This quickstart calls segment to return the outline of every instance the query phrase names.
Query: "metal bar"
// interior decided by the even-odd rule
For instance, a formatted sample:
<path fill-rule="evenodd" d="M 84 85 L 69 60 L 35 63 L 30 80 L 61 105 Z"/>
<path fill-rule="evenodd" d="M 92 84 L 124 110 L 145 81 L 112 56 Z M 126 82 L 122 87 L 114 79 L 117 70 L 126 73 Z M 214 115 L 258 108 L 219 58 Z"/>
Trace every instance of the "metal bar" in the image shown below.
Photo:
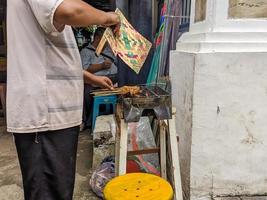
<path fill-rule="evenodd" d="M 128 156 L 139 155 L 147 154 L 158 153 L 160 152 L 160 148 L 154 148 L 150 149 L 146 149 L 140 150 L 128 151 Z"/>
<path fill-rule="evenodd" d="M 182 16 L 168 15 L 164 15 L 164 17 L 175 18 L 186 18 L 190 19 L 190 16 L 183 16 L 182 14 Z"/>
<path fill-rule="evenodd" d="M 190 16 L 190 15 L 191 11 L 191 0 L 187 0 L 187 6 L 186 15 Z M 186 20 L 186 23 L 189 23 L 190 22 L 190 17 L 189 18 L 189 19 Z"/>
<path fill-rule="evenodd" d="M 181 3 L 183 3 L 182 8 L 183 6 L 182 11 L 182 15 L 186 15 L 186 4 L 187 6 L 186 2 L 185 4 L 186 0 L 182 0 L 184 1 Z M 185 19 L 183 17 L 181 22 L 182 24 L 185 23 Z"/>
<path fill-rule="evenodd" d="M 157 0 L 152 0 L 152 33 L 153 37 L 155 36 L 157 28 L 158 20 L 158 16 L 157 18 L 158 14 L 158 9 Z"/>
<path fill-rule="evenodd" d="M 146 89 L 157 97 L 159 97 L 159 95 L 157 94 L 152 90 L 147 87 L 146 88 Z"/>
<path fill-rule="evenodd" d="M 181 20 L 180 25 L 189 23 L 190 22 L 190 18 L 191 4 L 191 0 L 183 0 L 182 3 L 182 16 L 183 16 L 185 17 L 181 17 Z"/>

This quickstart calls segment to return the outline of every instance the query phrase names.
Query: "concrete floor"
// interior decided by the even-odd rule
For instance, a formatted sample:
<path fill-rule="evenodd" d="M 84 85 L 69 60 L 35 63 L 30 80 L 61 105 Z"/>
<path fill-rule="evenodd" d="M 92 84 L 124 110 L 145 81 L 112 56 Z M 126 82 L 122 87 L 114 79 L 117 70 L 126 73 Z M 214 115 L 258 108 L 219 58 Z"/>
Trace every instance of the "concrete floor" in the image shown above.
<path fill-rule="evenodd" d="M 5 127 L 1 126 L 2 122 L 0 117 L 0 182 L 0 200 L 23 200 L 23 196 L 22 183 L 20 171 L 15 148 L 13 141 L 12 135 L 5 132 Z M 92 136 L 91 138 L 86 130 L 80 134 L 79 138 L 79 142 L 77 158 L 77 165 L 76 180 L 74 196 L 74 200 L 100 200 L 91 192 L 89 185 L 90 170 L 92 163 L 92 150 L 93 152 L 92 143 Z M 219 197 L 211 198 L 214 200 L 267 200 L 267 196 L 244 197 Z"/>
<path fill-rule="evenodd" d="M 22 183 L 20 171 L 15 148 L 13 141 L 12 135 L 5 132 L 5 128 L 0 126 L 0 189 L 0 200 L 24 200 L 23 196 Z M 74 196 L 74 200 L 99 200 L 95 196 L 90 190 L 89 184 L 90 170 L 92 162 L 92 140 L 87 132 L 81 132 L 79 139 L 79 144 L 77 158 L 77 165 L 76 180 Z"/>

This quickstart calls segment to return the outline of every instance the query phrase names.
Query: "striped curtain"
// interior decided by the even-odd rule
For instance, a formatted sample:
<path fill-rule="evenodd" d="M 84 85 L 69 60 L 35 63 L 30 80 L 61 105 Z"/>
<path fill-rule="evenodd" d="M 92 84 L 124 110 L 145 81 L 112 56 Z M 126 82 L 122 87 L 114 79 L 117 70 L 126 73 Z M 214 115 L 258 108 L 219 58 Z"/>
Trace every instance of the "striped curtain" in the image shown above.
<path fill-rule="evenodd" d="M 166 17 L 164 17 L 164 29 L 162 42 L 162 46 L 160 54 L 160 65 L 159 63 L 160 69 L 159 68 L 158 78 L 159 78 L 163 76 L 169 76 L 169 61 L 170 51 L 175 49 L 179 33 L 179 29 L 181 18 L 180 19 L 182 12 L 182 0 L 167 0 L 166 3 L 167 8 L 166 11 Z"/>
<path fill-rule="evenodd" d="M 114 4 L 114 0 L 83 0 L 92 6 L 98 9 L 105 11 L 110 11 L 114 9 L 115 5 L 112 4 Z"/>
<path fill-rule="evenodd" d="M 6 16 L 6 0 L 0 0 L 0 21 L 1 21 L 5 20 Z"/>
<path fill-rule="evenodd" d="M 149 40 L 152 41 L 152 0 L 116 0 L 117 7 L 121 9 L 122 11 L 127 17 L 129 21 L 134 27 L 140 33 Z M 148 76 L 151 64 L 153 52 L 153 48 L 150 52 L 148 57 L 139 74 L 137 74 L 131 69 L 127 66 L 125 64 L 121 59 L 119 59 L 118 70 L 119 82 L 119 86 L 128 85 L 145 84 Z"/>
<path fill-rule="evenodd" d="M 182 0 L 165 0 L 164 5 L 161 12 L 161 25 L 158 33 L 156 37 L 156 48 L 151 67 L 149 75 L 147 81 L 148 84 L 155 82 L 162 77 L 169 76 L 169 59 L 170 51 L 175 49 L 176 44 L 179 34 L 179 28 L 181 20 L 182 10 Z"/>

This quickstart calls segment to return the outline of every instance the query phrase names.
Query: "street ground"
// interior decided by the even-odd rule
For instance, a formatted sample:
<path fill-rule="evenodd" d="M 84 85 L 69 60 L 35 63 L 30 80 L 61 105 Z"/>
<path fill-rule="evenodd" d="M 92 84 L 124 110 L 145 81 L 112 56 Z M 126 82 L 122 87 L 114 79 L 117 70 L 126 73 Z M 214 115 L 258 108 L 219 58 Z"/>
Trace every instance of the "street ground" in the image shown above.
<path fill-rule="evenodd" d="M 5 127 L 0 125 L 0 188 L 0 200 L 24 200 L 23 196 L 22 183 L 21 176 L 14 143 L 12 135 L 5 132 Z M 91 191 L 89 185 L 90 170 L 92 163 L 92 140 L 87 131 L 80 133 L 79 144 L 77 158 L 77 165 L 76 180 L 74 196 L 74 200 L 99 200 L 95 196 Z"/>
<path fill-rule="evenodd" d="M 11 134 L 6 133 L 4 126 L 1 126 L 3 123 L 0 118 L 0 182 L 0 200 L 23 200 L 23 195 L 22 182 L 14 143 L 13 138 Z M 76 180 L 74 196 L 74 200 L 100 200 L 91 192 L 89 185 L 90 170 L 92 163 L 92 155 L 93 151 L 92 144 L 92 137 L 89 136 L 88 131 L 85 131 L 80 134 L 79 138 L 79 142 L 77 158 L 77 165 Z M 267 196 L 244 197 L 220 197 L 212 198 L 212 200 L 267 200 Z"/>

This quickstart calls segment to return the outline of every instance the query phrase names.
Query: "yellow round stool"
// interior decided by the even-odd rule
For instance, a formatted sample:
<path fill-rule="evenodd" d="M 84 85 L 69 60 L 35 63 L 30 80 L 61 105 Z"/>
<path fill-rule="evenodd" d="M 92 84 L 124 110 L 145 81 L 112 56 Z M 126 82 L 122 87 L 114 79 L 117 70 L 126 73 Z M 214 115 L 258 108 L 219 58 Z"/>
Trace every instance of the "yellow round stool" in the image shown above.
<path fill-rule="evenodd" d="M 107 184 L 104 190 L 104 199 L 107 200 L 171 200 L 173 197 L 173 190 L 170 184 L 165 180 L 157 176 L 149 174 L 141 173 L 130 173 L 113 179 Z"/>

